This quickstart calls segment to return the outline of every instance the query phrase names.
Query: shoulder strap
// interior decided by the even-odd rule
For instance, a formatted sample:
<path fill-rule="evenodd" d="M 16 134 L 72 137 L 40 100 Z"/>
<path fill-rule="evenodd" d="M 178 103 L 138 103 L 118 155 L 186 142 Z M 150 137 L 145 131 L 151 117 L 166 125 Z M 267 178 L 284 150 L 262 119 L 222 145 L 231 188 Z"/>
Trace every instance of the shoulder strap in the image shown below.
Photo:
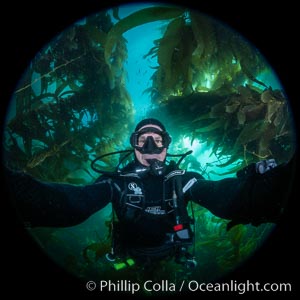
<path fill-rule="evenodd" d="M 182 175 L 178 176 L 174 176 L 172 179 L 173 190 L 173 194 L 175 193 L 177 197 L 176 196 L 177 208 L 177 212 L 174 212 L 178 215 L 175 217 L 180 218 L 181 222 L 182 223 L 189 223 L 190 220 L 188 215 L 187 208 L 184 202 L 184 196 L 182 184 Z"/>

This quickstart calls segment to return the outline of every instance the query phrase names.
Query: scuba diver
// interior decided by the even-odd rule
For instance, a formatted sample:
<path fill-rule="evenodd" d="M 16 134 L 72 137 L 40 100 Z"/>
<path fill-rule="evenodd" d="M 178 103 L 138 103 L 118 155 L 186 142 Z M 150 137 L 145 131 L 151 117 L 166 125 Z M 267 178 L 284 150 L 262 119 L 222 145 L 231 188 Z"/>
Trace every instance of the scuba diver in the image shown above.
<path fill-rule="evenodd" d="M 104 156 L 122 152 L 122 151 L 106 154 L 92 161 L 92 168 L 102 174 L 94 183 L 83 186 L 59 183 L 42 182 L 23 172 L 7 170 L 7 182 L 15 198 L 17 208 L 26 225 L 32 227 L 65 227 L 77 225 L 110 203 L 113 211 L 112 223 L 112 242 L 111 251 L 105 257 L 113 262 L 121 258 L 131 257 L 137 261 L 149 262 L 172 257 L 179 263 L 191 267 L 196 266 L 195 255 L 193 251 L 194 240 L 193 217 L 188 214 L 188 204 L 195 203 L 204 207 L 217 216 L 229 220 L 228 229 L 237 224 L 252 224 L 256 226 L 266 222 L 278 222 L 284 210 L 293 170 L 293 159 L 285 164 L 277 165 L 274 159 L 270 159 L 251 164 L 238 172 L 236 177 L 213 181 L 204 179 L 199 173 L 180 169 L 179 164 L 191 151 L 185 153 L 176 163 L 173 159 L 167 164 L 168 148 L 172 140 L 164 125 L 158 119 L 148 118 L 138 123 L 130 138 L 130 143 L 134 150 L 128 150 L 125 158 L 134 151 L 134 160 L 120 169 L 121 161 L 114 172 L 103 171 L 96 166 L 97 161 Z"/>

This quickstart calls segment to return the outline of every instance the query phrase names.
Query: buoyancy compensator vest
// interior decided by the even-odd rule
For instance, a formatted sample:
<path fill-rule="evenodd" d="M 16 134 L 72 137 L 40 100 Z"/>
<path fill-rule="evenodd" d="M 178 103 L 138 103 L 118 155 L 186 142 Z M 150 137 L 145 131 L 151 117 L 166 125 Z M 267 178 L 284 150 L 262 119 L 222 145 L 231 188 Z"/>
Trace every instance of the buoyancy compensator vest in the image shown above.
<path fill-rule="evenodd" d="M 133 257 L 146 260 L 153 259 L 160 259 L 171 256 L 175 257 L 176 262 L 188 264 L 190 266 L 195 266 L 194 254 L 188 253 L 188 248 L 194 244 L 194 233 L 192 229 L 193 222 L 193 218 L 189 217 L 187 210 L 187 203 L 185 203 L 182 184 L 182 178 L 186 172 L 178 167 L 183 158 L 192 152 L 190 151 L 182 156 L 178 163 L 171 161 L 167 169 L 167 175 L 161 176 L 154 176 L 135 168 L 135 164 L 110 174 L 103 172 L 107 176 L 112 177 L 114 186 L 119 193 L 114 199 L 113 203 L 112 232 L 112 243 L 111 252 L 107 256 L 111 261 L 120 257 Z"/>

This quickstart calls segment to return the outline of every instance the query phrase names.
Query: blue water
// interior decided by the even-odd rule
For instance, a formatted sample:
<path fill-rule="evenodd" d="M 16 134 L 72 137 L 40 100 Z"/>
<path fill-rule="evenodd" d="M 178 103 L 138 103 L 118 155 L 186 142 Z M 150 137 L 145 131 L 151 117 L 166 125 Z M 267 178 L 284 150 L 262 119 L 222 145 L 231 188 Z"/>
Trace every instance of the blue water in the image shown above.
<path fill-rule="evenodd" d="M 144 116 L 145 116 L 151 104 L 150 93 L 144 93 L 146 89 L 150 88 L 152 84 L 151 77 L 155 71 L 155 68 L 158 66 L 156 57 L 151 58 L 150 56 L 143 58 L 154 45 L 154 41 L 162 37 L 164 32 L 165 26 L 169 23 L 167 22 L 157 21 L 144 24 L 140 26 L 131 29 L 124 33 L 123 36 L 128 42 L 127 44 L 128 58 L 125 63 L 125 67 L 128 75 L 127 76 L 126 87 L 130 95 L 134 105 L 135 113 L 135 122 L 137 122 Z M 119 7 L 119 17 L 122 19 L 138 10 L 145 8 L 155 6 L 151 4 L 130 4 Z"/>

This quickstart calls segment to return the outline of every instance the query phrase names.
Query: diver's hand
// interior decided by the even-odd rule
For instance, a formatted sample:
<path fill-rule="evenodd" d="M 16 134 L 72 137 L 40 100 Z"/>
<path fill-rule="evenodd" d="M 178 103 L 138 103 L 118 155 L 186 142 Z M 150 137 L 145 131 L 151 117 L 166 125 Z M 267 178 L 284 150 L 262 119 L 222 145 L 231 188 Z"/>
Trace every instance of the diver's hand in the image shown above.
<path fill-rule="evenodd" d="M 256 173 L 261 174 L 263 174 L 272 169 L 276 167 L 277 167 L 277 163 L 276 163 L 275 159 L 266 159 L 268 160 L 263 160 L 256 163 Z"/>
<path fill-rule="evenodd" d="M 242 177 L 251 177 L 260 174 L 260 175 L 265 173 L 278 166 L 275 160 L 276 159 L 266 159 L 268 160 L 264 160 L 254 163 L 252 163 L 240 170 L 236 173 L 237 177 L 241 178 Z"/>

